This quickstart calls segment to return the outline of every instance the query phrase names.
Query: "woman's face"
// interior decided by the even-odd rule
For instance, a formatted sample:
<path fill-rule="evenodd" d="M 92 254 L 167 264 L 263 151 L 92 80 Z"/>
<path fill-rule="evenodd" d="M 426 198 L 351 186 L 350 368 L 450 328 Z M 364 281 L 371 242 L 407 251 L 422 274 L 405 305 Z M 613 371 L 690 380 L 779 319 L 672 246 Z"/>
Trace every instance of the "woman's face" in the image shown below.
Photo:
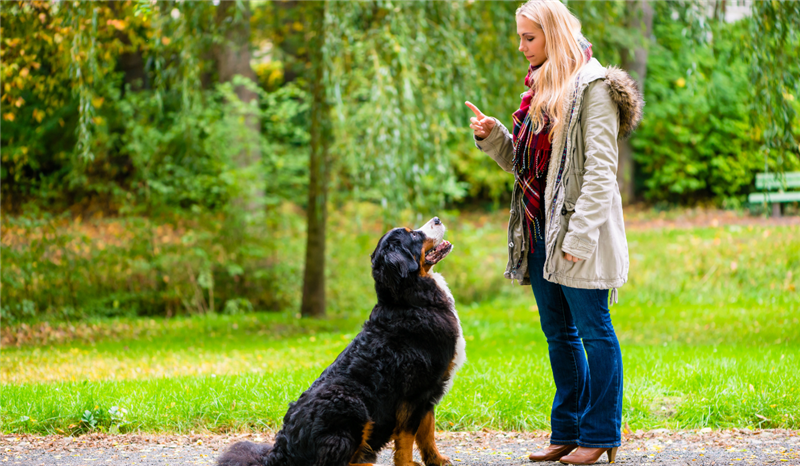
<path fill-rule="evenodd" d="M 524 16 L 520 15 L 516 17 L 517 29 L 517 33 L 520 38 L 519 50 L 533 66 L 538 66 L 545 62 L 547 58 L 545 51 L 545 37 L 542 29 L 536 23 Z"/>

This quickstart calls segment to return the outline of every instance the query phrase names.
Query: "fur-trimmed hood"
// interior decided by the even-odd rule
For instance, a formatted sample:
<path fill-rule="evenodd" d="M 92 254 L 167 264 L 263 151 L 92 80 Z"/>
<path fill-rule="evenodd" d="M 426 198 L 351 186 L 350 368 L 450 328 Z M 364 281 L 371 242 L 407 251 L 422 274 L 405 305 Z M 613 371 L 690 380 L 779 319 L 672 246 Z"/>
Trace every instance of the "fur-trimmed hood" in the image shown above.
<path fill-rule="evenodd" d="M 608 85 L 609 94 L 618 107 L 620 112 L 620 136 L 627 139 L 637 127 L 641 121 L 643 116 L 643 109 L 645 102 L 641 92 L 637 84 L 630 76 L 630 75 L 620 68 L 611 66 L 607 68 L 606 74 L 604 82 Z"/>
<path fill-rule="evenodd" d="M 604 67 L 593 57 L 579 72 L 579 77 L 575 85 L 582 91 L 593 81 L 600 79 L 607 85 L 609 96 L 619 109 L 620 126 L 618 135 L 623 138 L 628 138 L 636 128 L 642 119 L 645 102 L 637 84 L 628 73 L 620 68 L 612 66 Z"/>

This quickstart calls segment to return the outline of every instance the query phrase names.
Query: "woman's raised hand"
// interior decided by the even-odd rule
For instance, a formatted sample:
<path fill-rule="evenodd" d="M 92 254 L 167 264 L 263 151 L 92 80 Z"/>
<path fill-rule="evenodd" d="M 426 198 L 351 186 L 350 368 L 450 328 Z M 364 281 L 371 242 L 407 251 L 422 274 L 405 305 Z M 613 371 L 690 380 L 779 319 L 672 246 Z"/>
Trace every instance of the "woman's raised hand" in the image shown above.
<path fill-rule="evenodd" d="M 475 116 L 470 118 L 470 128 L 472 128 L 476 136 L 482 139 L 486 138 L 491 132 L 495 124 L 494 118 L 485 116 L 477 107 L 468 101 L 464 103 L 474 112 Z"/>

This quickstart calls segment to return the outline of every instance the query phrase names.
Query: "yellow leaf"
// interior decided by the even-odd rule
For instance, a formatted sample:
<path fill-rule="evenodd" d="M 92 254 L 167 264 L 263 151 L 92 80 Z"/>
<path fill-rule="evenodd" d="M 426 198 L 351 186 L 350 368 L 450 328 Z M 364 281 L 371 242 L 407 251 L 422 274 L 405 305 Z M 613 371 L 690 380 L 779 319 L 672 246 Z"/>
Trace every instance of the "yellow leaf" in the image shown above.
<path fill-rule="evenodd" d="M 302 31 L 303 29 L 303 24 L 299 22 L 295 22 L 294 24 L 293 22 L 293 29 L 296 31 Z"/>
<path fill-rule="evenodd" d="M 15 119 L 15 115 L 11 113 L 7 113 L 3 115 L 3 119 L 9 121 L 14 121 Z"/>
<path fill-rule="evenodd" d="M 39 109 L 34 109 L 33 114 L 34 119 L 35 119 L 40 123 L 46 115 L 45 112 Z"/>
<path fill-rule="evenodd" d="M 25 101 L 24 99 L 20 97 L 15 101 L 14 105 L 19 108 L 20 107 L 25 103 Z"/>
<path fill-rule="evenodd" d="M 162 44 L 165 45 L 169 45 L 171 41 L 168 37 L 162 37 L 161 40 Z"/>
<path fill-rule="evenodd" d="M 683 77 L 676 79 L 675 83 L 677 86 L 682 88 L 686 86 L 686 81 Z"/>
<path fill-rule="evenodd" d="M 126 26 L 126 22 L 123 20 L 113 19 L 109 19 L 108 21 L 107 19 L 107 24 L 112 26 L 118 30 L 123 30 Z"/>
<path fill-rule="evenodd" d="M 23 77 L 27 77 L 29 74 L 29 70 L 26 66 L 26 68 L 24 68 L 20 71 L 20 75 Z"/>
<path fill-rule="evenodd" d="M 104 97 L 97 97 L 92 99 L 92 103 L 94 107 L 100 109 L 98 108 L 102 107 L 104 101 Z"/>

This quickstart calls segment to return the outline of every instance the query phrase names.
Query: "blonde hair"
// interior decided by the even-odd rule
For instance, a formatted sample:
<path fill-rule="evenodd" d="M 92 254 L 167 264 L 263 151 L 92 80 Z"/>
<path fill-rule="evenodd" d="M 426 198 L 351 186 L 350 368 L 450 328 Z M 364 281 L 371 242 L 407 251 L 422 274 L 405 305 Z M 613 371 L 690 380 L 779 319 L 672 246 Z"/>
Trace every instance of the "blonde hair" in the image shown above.
<path fill-rule="evenodd" d="M 586 62 L 586 57 L 578 41 L 581 31 L 580 21 L 559 0 L 529 0 L 517 9 L 516 16 L 524 16 L 538 25 L 543 31 L 545 38 L 545 51 L 547 59 L 532 77 L 534 95 L 529 108 L 535 132 L 540 132 L 545 126 L 544 114 L 548 116 L 550 126 L 549 137 L 551 141 L 564 125 L 564 103 L 570 82 Z"/>

